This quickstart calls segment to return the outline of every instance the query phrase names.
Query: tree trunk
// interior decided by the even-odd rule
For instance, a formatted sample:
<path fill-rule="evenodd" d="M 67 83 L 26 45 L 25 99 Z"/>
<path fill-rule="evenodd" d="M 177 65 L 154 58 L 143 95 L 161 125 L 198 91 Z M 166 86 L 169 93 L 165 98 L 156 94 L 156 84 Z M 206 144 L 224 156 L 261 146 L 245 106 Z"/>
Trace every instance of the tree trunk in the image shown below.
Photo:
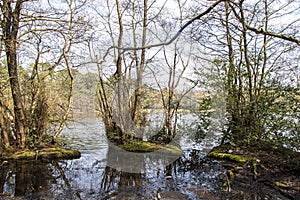
<path fill-rule="evenodd" d="M 20 148 L 24 148 L 25 146 L 25 138 L 26 132 L 25 123 L 25 119 L 22 102 L 22 97 L 19 83 L 17 66 L 16 57 L 16 49 L 14 48 L 9 52 L 7 52 L 8 68 L 10 79 L 10 83 L 11 89 L 14 105 L 15 125 L 17 137 L 18 144 Z"/>
<path fill-rule="evenodd" d="M 20 18 L 20 13 L 23 1 L 19 0 L 15 3 L 15 7 L 16 8 L 12 9 L 12 1 L 8 0 L 4 0 L 2 7 L 4 17 L 2 23 L 2 28 L 4 39 L 5 48 L 8 68 L 11 89 L 14 106 L 15 126 L 17 137 L 18 146 L 21 148 L 25 148 L 25 140 L 26 132 L 25 119 L 22 101 L 22 97 L 21 93 L 18 73 L 17 52 L 17 37 L 19 26 Z"/>
<path fill-rule="evenodd" d="M 9 135 L 8 137 L 9 131 L 9 127 L 10 123 L 7 119 L 6 113 L 6 109 L 3 105 L 0 98 L 0 146 L 1 148 L 8 149 L 10 146 Z"/>

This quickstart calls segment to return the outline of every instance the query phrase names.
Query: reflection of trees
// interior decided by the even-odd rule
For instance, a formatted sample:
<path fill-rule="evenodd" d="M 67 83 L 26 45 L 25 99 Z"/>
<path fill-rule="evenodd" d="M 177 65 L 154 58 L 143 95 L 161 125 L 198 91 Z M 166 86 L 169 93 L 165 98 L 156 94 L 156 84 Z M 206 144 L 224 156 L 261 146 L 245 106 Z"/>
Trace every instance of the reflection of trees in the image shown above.
<path fill-rule="evenodd" d="M 109 198 L 116 195 L 118 200 L 118 196 L 136 196 L 136 192 L 141 194 L 139 189 L 138 186 L 142 186 L 142 174 L 140 173 L 134 173 L 119 171 L 115 169 L 108 166 L 106 166 L 102 176 L 100 191 L 105 193 L 108 196 L 105 198 Z M 126 193 L 123 192 L 126 191 Z"/>
<path fill-rule="evenodd" d="M 63 185 L 67 186 L 67 188 L 70 192 L 71 188 L 71 185 L 65 174 L 65 170 L 57 163 L 59 162 L 54 162 L 52 163 L 53 165 L 59 173 L 60 175 L 60 176 L 64 182 L 65 184 Z M 80 194 L 78 191 L 75 193 L 78 198 L 81 199 Z"/>
<path fill-rule="evenodd" d="M 0 166 L 0 194 L 5 193 L 3 192 L 7 192 L 4 190 L 4 185 L 9 177 L 11 173 L 8 173 L 8 168 L 4 166 L 2 166 L 4 167 Z"/>
<path fill-rule="evenodd" d="M 148 191 L 147 186 L 143 179 L 144 173 L 134 173 L 119 171 L 106 165 L 102 178 L 100 191 L 107 193 L 107 198 L 113 197 L 117 199 L 120 198 L 125 198 L 129 197 L 135 199 L 145 198 L 146 199 L 151 198 L 155 198 L 156 192 L 155 190 Z M 162 170 L 157 169 L 157 180 L 162 181 L 161 185 L 157 185 L 163 187 L 165 191 L 173 192 L 178 190 L 179 192 L 183 174 L 187 171 L 185 170 L 180 171 L 180 169 L 185 168 L 183 160 L 179 160 L 162 168 Z M 157 192 L 162 190 L 158 188 Z"/>
<path fill-rule="evenodd" d="M 140 186 L 142 186 L 142 173 L 133 173 L 121 171 L 119 171 L 108 166 L 106 166 L 105 171 L 104 171 L 101 183 L 101 191 L 102 191 L 111 195 L 117 195 L 116 199 L 120 198 L 117 196 L 130 196 L 131 198 L 140 197 L 142 196 L 142 191 Z M 114 190 L 114 193 L 110 194 L 109 193 Z"/>
<path fill-rule="evenodd" d="M 41 199 L 41 192 L 49 186 L 50 181 L 52 178 L 51 171 L 50 171 L 48 163 L 46 163 L 35 161 L 29 162 L 13 162 L 6 166 L 2 166 L 0 173 L 0 193 L 9 193 L 15 196 L 24 196 L 30 199 Z"/>
<path fill-rule="evenodd" d="M 48 189 L 50 188 L 52 183 L 58 184 L 56 179 L 60 178 L 63 182 L 62 183 L 63 191 L 67 191 L 70 192 L 72 187 L 69 180 L 65 174 L 66 170 L 62 167 L 56 161 L 52 161 L 51 164 L 45 162 L 35 161 L 30 161 L 24 162 L 18 161 L 20 162 L 12 162 L 8 165 L 0 166 L 0 194 L 5 194 L 15 196 L 21 196 L 27 199 L 42 199 L 46 197 L 49 198 L 56 196 L 53 193 L 57 192 L 48 193 Z M 80 195 L 78 191 L 73 194 L 80 199 Z"/>
<path fill-rule="evenodd" d="M 34 198 L 39 198 L 40 196 L 39 192 L 48 187 L 49 185 L 49 181 L 52 177 L 50 173 L 48 164 L 47 163 L 37 162 L 30 162 L 26 163 L 20 162 L 16 162 L 15 164 L 16 174 L 15 178 L 16 182 L 15 187 L 15 195 L 18 196 L 24 196 L 22 195 Z"/>
<path fill-rule="evenodd" d="M 106 166 L 104 171 L 103 176 L 101 183 L 101 190 L 107 192 L 113 187 L 114 187 L 114 186 L 117 181 L 116 182 L 117 177 L 119 174 L 119 172 L 115 169 L 111 168 L 108 166 Z"/>
<path fill-rule="evenodd" d="M 142 186 L 142 174 L 140 173 L 133 173 L 125 172 L 121 172 L 119 184 L 119 186 Z"/>

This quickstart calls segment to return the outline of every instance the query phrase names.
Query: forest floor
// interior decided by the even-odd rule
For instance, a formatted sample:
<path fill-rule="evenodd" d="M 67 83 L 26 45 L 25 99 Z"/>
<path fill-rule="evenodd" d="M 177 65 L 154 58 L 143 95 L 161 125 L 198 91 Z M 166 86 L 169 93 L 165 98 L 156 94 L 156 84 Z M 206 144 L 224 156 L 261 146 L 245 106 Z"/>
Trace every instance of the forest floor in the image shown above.
<path fill-rule="evenodd" d="M 295 152 L 285 148 L 275 148 L 271 145 L 267 144 L 257 144 L 246 147 L 239 147 L 226 144 L 228 145 L 222 145 L 214 148 L 208 156 L 214 159 L 219 159 L 223 161 L 222 164 L 227 171 L 223 178 L 225 194 L 223 193 L 221 199 L 241 199 L 241 196 L 248 196 L 247 194 L 258 194 L 258 195 L 255 199 L 300 199 L 300 152 Z"/>

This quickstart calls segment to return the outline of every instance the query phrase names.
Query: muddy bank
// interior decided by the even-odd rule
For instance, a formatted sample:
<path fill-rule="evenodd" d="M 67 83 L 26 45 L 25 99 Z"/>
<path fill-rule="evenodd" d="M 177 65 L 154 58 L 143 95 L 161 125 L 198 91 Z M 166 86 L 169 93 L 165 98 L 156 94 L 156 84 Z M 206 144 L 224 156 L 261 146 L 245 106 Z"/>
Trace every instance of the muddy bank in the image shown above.
<path fill-rule="evenodd" d="M 214 148 L 208 156 L 208 158 L 215 160 L 219 160 L 226 171 L 219 177 L 222 184 L 221 186 L 224 192 L 221 192 L 220 199 L 239 199 L 249 197 L 254 199 L 253 193 L 261 194 L 254 198 L 260 199 L 268 198 L 269 199 L 300 199 L 300 153 L 291 151 L 291 150 L 284 148 L 276 148 L 269 144 L 257 144 L 246 147 L 242 147 L 227 145 L 229 144 L 220 146 Z"/>

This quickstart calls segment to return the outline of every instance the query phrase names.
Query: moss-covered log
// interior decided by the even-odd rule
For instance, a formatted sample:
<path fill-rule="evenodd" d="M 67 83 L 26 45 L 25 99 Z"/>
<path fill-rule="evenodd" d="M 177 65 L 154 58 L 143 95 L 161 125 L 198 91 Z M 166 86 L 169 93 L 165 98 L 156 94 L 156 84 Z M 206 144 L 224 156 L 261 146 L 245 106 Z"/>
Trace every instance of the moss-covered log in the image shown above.
<path fill-rule="evenodd" d="M 55 147 L 51 147 L 53 148 L 43 148 L 39 150 L 26 150 L 10 153 L 2 153 L 1 160 L 43 160 L 62 159 L 75 159 L 80 158 L 81 154 L 78 150 L 71 150 Z"/>

